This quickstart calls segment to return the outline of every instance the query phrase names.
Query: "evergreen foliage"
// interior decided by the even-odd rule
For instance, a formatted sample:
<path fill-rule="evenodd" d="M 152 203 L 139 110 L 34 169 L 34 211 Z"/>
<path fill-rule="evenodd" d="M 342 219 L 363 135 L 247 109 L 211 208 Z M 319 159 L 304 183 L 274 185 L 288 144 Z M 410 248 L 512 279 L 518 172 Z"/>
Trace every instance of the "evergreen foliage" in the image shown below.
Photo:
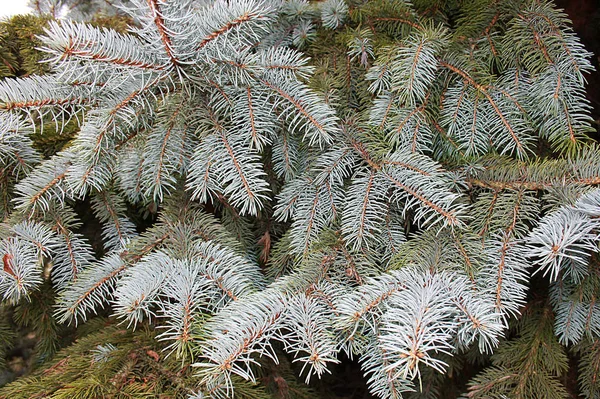
<path fill-rule="evenodd" d="M 0 21 L 0 77 L 10 77 L 37 74 L 42 74 L 48 71 L 48 66 L 40 62 L 45 58 L 45 54 L 34 48 L 41 45 L 41 41 L 35 37 L 43 33 L 43 28 L 48 18 L 30 15 L 17 15 L 6 21 Z"/>
<path fill-rule="evenodd" d="M 597 398 L 600 363 L 600 256 L 600 149 L 587 135 L 592 129 L 584 88 L 591 58 L 570 28 L 567 18 L 547 0 L 412 1 L 192 0 L 130 0 L 120 8 L 132 22 L 127 32 L 72 20 L 51 21 L 39 39 L 50 73 L 0 81 L 0 147 L 2 208 L 0 294 L 7 305 L 34 303 L 40 294 L 52 296 L 54 315 L 46 321 L 85 328 L 109 314 L 123 324 L 87 337 L 60 353 L 49 368 L 5 387 L 0 394 L 10 398 L 38 394 L 50 397 L 143 397 L 165 393 L 177 397 L 311 397 L 310 389 L 297 385 L 292 369 L 312 387 L 345 357 L 358 360 L 371 394 L 381 398 L 440 397 L 449 375 L 475 369 L 470 383 L 458 387 L 467 398 L 563 398 L 577 390 L 586 398 Z M 45 133 L 49 121 L 55 134 L 77 127 L 61 148 L 41 154 L 31 140 Z M 40 344 L 55 347 L 56 326 L 40 331 Z M 83 228 L 92 217 L 99 226 L 100 247 Z M 564 381 L 576 363 L 579 388 Z"/>

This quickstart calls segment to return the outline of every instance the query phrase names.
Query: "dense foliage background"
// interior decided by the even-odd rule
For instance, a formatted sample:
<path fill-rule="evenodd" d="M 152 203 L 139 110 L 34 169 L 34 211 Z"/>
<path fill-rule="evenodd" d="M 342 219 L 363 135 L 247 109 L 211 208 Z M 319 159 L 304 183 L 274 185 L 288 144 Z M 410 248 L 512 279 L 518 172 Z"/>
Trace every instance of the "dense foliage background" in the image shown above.
<path fill-rule="evenodd" d="M 1 385 L 12 382 L 0 390 L 0 397 L 94 398 L 99 397 L 185 397 L 197 391 L 198 378 L 191 364 L 198 348 L 184 349 L 171 357 L 171 342 L 157 340 L 156 321 L 142 321 L 135 331 L 112 316 L 112 308 L 98 309 L 98 314 L 78 326 L 57 321 L 55 284 L 50 279 L 50 264 L 46 264 L 44 281 L 29 297 L 0 307 Z M 600 337 L 592 332 L 574 345 L 556 335 L 556 309 L 551 300 L 549 279 L 539 273 L 532 276 L 526 298 L 517 315 L 510 319 L 509 330 L 492 354 L 479 354 L 475 349 L 444 357 L 449 366 L 444 374 L 427 367 L 417 384 L 418 392 L 407 397 L 474 398 L 542 398 L 550 391 L 554 397 L 600 398 Z M 385 48 L 410 34 L 411 18 L 392 1 L 351 2 L 347 17 L 324 27 L 318 3 L 305 6 L 315 25 L 288 26 L 292 46 L 308 55 L 315 70 L 308 84 L 345 119 L 366 111 L 373 100 L 366 77 L 368 69 L 386 60 Z M 39 38 L 58 10 L 72 8 L 69 15 L 97 27 L 107 27 L 126 33 L 128 25 L 138 23 L 106 2 L 65 2 L 66 8 L 38 2 L 37 15 L 19 16 L 0 22 L 0 77 L 10 79 L 50 73 L 47 54 L 38 49 L 44 46 Z M 328 365 L 331 372 L 304 384 L 300 373 L 302 366 L 284 353 L 283 345 L 276 347 L 280 363 L 262 358 L 255 385 L 235 376 L 236 398 L 371 397 L 359 361 L 340 354 L 340 363 Z M 242 217 L 225 201 L 210 200 L 201 210 L 222 220 L 228 232 L 214 231 L 225 242 L 238 239 L 271 279 L 288 272 L 294 266 L 286 249 L 291 236 L 283 234 L 290 225 L 273 221 L 271 208 L 254 218 Z M 503 38 L 490 35 L 489 22 L 503 18 L 497 1 L 414 1 L 419 21 L 438 22 L 471 37 L 481 24 L 492 45 Z M 129 201 L 122 210 L 138 233 L 151 232 L 153 227 L 169 224 L 159 217 L 159 212 L 178 214 L 180 218 L 197 217 L 195 208 L 182 210 L 180 197 L 163 201 L 156 198 L 143 204 Z M 45 161 L 71 146 L 81 129 L 77 117 L 58 127 L 51 115 L 41 115 L 35 122 L 44 128 L 30 135 L 33 145 Z M 545 167 L 548 175 L 560 176 L 561 166 L 539 161 L 572 157 L 584 148 L 565 149 L 549 140 L 536 142 L 535 155 L 519 168 L 539 168 L 525 184 L 541 199 Z M 99 258 L 107 253 L 101 230 L 104 222 L 93 210 L 93 202 L 87 197 L 72 202 L 75 217 L 80 220 L 71 229 L 88 243 L 94 256 Z M 593 0 L 563 3 L 588 50 L 598 49 L 600 15 Z M 443 234 L 438 239 L 417 234 L 421 229 L 407 222 L 403 229 L 417 238 L 394 255 L 395 265 L 409 264 L 419 251 L 420 256 L 443 257 L 446 250 Z M 600 119 L 598 56 L 590 58 L 597 70 L 587 75 L 590 123 L 597 130 Z M 590 275 L 576 294 L 594 305 L 600 289 L 600 258 L 596 253 L 589 259 Z M 10 223 L 14 182 L 10 174 L 2 173 L 2 216 Z M 271 147 L 263 152 L 268 183 L 278 191 L 286 178 L 273 165 Z M 321 234 L 318 245 L 336 247 L 342 238 L 336 229 Z M 389 138 L 375 132 L 367 140 L 371 153 L 379 153 Z M 506 205 L 494 214 L 500 226 L 519 200 L 507 196 Z M 592 154 L 581 163 L 597 175 L 597 147 L 591 146 Z M 494 10 L 472 27 L 467 19 L 486 8 Z M 507 188 L 490 187 L 483 176 L 481 189 L 496 193 Z M 144 249 L 141 241 L 129 249 L 133 258 Z M 526 214 L 517 230 L 533 227 Z M 350 243 L 359 241 L 346 231 L 342 235 Z M 346 268 L 348 276 L 355 279 L 356 269 Z M 211 225 L 212 220 L 199 218 L 198 224 Z M 199 319 L 195 330 L 199 335 L 204 321 Z M 461 162 L 440 156 L 448 164 Z M 600 326 L 588 326 L 588 330 L 598 332 Z M 597 138 L 597 133 L 590 129 L 589 136 Z M 543 210 L 531 218 L 538 221 Z M 451 39 L 462 44 L 458 34 Z M 522 221 L 515 210 L 514 219 Z M 585 192 L 575 191 L 575 198 Z M 8 263 L 4 257 L 4 272 Z"/>

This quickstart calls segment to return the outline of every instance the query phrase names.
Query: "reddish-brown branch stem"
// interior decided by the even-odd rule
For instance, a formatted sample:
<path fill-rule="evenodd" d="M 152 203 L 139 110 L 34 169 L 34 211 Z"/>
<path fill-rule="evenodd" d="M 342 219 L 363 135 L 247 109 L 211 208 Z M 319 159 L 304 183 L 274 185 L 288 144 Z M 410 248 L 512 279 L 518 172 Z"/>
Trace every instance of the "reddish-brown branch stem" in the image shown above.
<path fill-rule="evenodd" d="M 253 18 L 257 16 L 256 14 L 246 12 L 241 16 L 226 24 L 219 29 L 213 32 L 200 42 L 197 48 L 199 50 L 206 46 L 207 44 L 230 31 L 245 22 L 249 21 Z"/>
<path fill-rule="evenodd" d="M 173 51 L 173 47 L 172 40 L 170 36 L 160 9 L 159 0 L 147 0 L 147 3 L 152 11 L 155 25 L 160 36 L 166 53 L 169 58 L 174 66 L 178 67 L 180 63 Z"/>

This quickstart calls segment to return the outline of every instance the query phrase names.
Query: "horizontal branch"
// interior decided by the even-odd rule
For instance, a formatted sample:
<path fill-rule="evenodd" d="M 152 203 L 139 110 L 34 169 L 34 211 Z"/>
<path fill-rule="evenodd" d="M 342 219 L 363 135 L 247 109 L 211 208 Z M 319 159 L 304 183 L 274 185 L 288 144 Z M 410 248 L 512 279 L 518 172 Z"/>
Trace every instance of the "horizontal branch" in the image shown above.
<path fill-rule="evenodd" d="M 467 182 L 471 185 L 494 190 L 496 191 L 508 189 L 517 190 L 546 190 L 557 186 L 561 186 L 567 183 L 577 185 L 600 185 L 600 176 L 596 177 L 582 178 L 570 178 L 557 176 L 555 179 L 544 181 L 509 180 L 501 180 L 467 179 Z"/>

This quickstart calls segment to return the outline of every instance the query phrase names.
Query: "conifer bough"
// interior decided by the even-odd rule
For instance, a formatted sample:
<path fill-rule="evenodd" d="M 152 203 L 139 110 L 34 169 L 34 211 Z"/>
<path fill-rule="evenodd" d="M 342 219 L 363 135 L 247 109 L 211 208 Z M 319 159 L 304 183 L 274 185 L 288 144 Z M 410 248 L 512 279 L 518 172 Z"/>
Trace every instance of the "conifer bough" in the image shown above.
<path fill-rule="evenodd" d="M 548 0 L 458 1 L 327 0 L 323 2 L 267 0 L 219 1 L 167 0 L 130 0 L 123 8 L 133 22 L 127 34 L 68 20 L 52 22 L 41 39 L 52 73 L 0 81 L 0 164 L 2 205 L 0 296 L 11 305 L 24 301 L 48 279 L 58 293 L 56 316 L 60 322 L 83 323 L 105 306 L 131 328 L 146 323 L 156 327 L 168 353 L 198 367 L 197 397 L 233 397 L 237 378 L 256 381 L 256 369 L 266 357 L 277 362 L 286 351 L 308 382 L 329 372 L 343 353 L 359 360 L 372 395 L 399 399 L 446 372 L 453 358 L 474 351 L 496 360 L 470 383 L 467 397 L 563 397 L 566 392 L 558 378 L 566 369 L 566 360 L 559 356 L 554 368 L 543 360 L 521 372 L 509 349 L 533 344 L 547 330 L 559 353 L 565 345 L 589 345 L 597 351 L 600 337 L 600 261 L 600 151 L 587 135 L 591 130 L 590 107 L 584 96 L 585 74 L 592 70 L 589 56 L 563 16 Z M 75 118 L 80 132 L 60 152 L 44 160 L 27 137 L 50 119 L 60 128 Z M 548 312 L 531 316 L 547 329 L 533 330 L 523 322 L 533 275 L 550 282 Z M 102 228 L 104 254 L 100 259 L 82 234 L 74 203 L 87 200 Z M 582 357 L 580 385 L 585 398 L 597 398 L 598 363 Z M 133 209 L 158 208 L 156 221 L 144 231 L 132 221 Z M 513 347 L 502 344 L 509 328 L 518 330 L 522 340 Z"/>

